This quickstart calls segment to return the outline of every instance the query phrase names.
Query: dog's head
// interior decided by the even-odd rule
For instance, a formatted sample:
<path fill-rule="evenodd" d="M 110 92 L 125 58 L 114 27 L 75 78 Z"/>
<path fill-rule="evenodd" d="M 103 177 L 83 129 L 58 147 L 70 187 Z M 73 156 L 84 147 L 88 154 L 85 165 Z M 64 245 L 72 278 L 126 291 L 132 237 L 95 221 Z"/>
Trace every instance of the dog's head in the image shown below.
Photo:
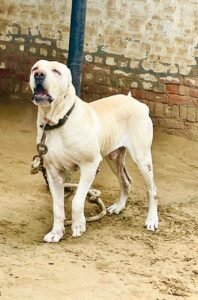
<path fill-rule="evenodd" d="M 67 66 L 61 63 L 53 61 L 40 60 L 34 64 L 31 71 L 30 78 L 30 85 L 33 95 L 32 100 L 34 104 L 39 105 L 49 106 L 53 102 L 63 98 L 67 95 L 69 87 L 72 85 L 71 73 Z"/>

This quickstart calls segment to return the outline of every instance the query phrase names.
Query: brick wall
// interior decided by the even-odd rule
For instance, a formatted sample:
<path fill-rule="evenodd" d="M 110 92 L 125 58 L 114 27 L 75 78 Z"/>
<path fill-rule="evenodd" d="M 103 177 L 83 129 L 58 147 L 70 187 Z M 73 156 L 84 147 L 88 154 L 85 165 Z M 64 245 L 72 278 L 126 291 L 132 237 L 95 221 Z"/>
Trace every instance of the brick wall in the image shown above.
<path fill-rule="evenodd" d="M 130 90 L 132 95 L 149 106 L 152 119 L 155 126 L 166 128 L 166 131 L 179 135 L 184 135 L 189 138 L 197 139 L 198 135 L 198 77 L 196 77 L 197 65 L 191 68 L 191 72 L 187 76 L 179 74 L 176 75 L 151 72 L 147 72 L 140 67 L 134 68 L 130 68 L 131 60 L 117 55 L 110 55 L 100 50 L 95 53 L 85 55 L 86 64 L 85 62 L 82 81 L 82 97 L 88 101 L 96 100 L 102 97 L 119 93 L 127 94 Z"/>
<path fill-rule="evenodd" d="M 170 132 L 185 135 L 192 138 L 198 138 L 198 37 L 197 33 L 198 21 L 198 2 L 193 0 L 170 0 L 166 1 L 146 0 L 136 0 L 132 1 L 124 0 L 88 0 L 87 21 L 85 44 L 85 56 L 82 81 L 82 98 L 89 102 L 112 94 L 132 92 L 133 96 L 139 99 L 148 105 L 155 125 L 165 128 Z M 38 1 L 32 0 L 27 1 L 23 0 L 1 0 L 0 15 L 0 94 L 13 99 L 30 98 L 30 93 L 28 85 L 29 72 L 30 68 L 35 61 L 42 58 L 59 61 L 66 63 L 67 59 L 71 5 L 71 1 L 61 0 Z"/>
<path fill-rule="evenodd" d="M 28 81 L 31 67 L 37 60 L 42 59 L 57 60 L 66 64 L 69 35 L 69 30 L 71 6 L 71 1 L 60 0 L 56 2 L 51 0 L 46 1 L 42 0 L 38 1 L 34 0 L 24 1 L 26 0 L 1 0 L 0 11 L 0 95 L 7 96 L 12 99 L 16 99 L 27 98 L 31 99 Z"/>
<path fill-rule="evenodd" d="M 42 59 L 57 60 L 66 64 L 67 52 L 65 49 L 58 48 L 57 44 L 57 40 L 52 38 L 46 38 L 39 32 L 32 33 L 31 30 L 26 34 L 21 34 L 21 27 L 15 24 L 10 27 L 11 31 L 7 34 L 8 40 L 6 41 L 0 39 L 0 95 L 6 95 L 12 99 L 16 99 L 28 97 L 30 98 L 29 80 L 29 76 L 31 67 L 37 60 Z"/>

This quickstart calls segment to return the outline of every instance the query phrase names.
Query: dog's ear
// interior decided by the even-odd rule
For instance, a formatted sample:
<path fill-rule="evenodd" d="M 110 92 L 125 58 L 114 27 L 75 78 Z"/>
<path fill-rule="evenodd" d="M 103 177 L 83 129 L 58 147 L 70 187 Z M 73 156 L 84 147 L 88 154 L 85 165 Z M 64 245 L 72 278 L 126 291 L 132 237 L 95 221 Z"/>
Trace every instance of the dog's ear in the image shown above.
<path fill-rule="evenodd" d="M 68 81 L 67 84 L 67 94 L 70 95 L 75 95 L 76 93 L 75 89 L 72 82 L 72 77 L 71 72 L 69 68 L 67 68 L 68 75 L 67 80 Z"/>
<path fill-rule="evenodd" d="M 68 77 L 67 75 L 68 87 L 69 87 L 72 82 L 72 77 L 70 69 L 67 67 L 67 73 Z"/>

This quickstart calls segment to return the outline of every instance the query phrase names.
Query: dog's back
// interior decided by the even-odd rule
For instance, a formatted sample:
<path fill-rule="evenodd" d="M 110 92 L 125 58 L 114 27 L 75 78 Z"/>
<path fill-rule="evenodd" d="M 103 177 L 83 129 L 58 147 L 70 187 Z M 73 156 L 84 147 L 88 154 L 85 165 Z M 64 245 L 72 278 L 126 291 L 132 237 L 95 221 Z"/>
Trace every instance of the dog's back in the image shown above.
<path fill-rule="evenodd" d="M 144 104 L 129 96 L 121 95 L 116 95 L 109 97 L 105 98 L 96 101 L 89 104 L 94 111 L 96 115 L 100 125 L 99 136 L 99 140 L 102 140 L 101 147 L 101 151 L 104 155 L 108 153 L 111 148 L 113 150 L 122 146 L 128 147 L 129 140 L 135 141 L 139 140 L 149 145 L 150 146 L 152 142 L 152 124 L 151 120 L 149 116 L 149 111 L 148 107 Z"/>

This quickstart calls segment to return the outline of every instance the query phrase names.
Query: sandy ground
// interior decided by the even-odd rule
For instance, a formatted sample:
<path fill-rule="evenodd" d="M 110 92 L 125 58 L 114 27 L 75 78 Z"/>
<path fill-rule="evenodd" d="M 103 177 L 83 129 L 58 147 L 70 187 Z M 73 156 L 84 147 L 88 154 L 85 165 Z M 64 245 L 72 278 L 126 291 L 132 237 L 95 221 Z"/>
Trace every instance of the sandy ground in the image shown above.
<path fill-rule="evenodd" d="M 143 181 L 135 165 L 128 158 L 128 169 L 134 180 L 133 188 L 126 209 L 118 216 L 106 216 L 100 221 L 88 224 L 87 231 L 81 238 L 75 239 L 71 237 L 71 229 L 67 226 L 65 236 L 60 244 L 46 244 L 42 242 L 43 235 L 50 229 L 52 222 L 52 209 L 50 193 L 45 188 L 42 175 L 29 175 L 31 158 L 35 153 L 35 127 L 36 109 L 31 105 L 26 105 L 19 103 L 16 105 L 0 104 L 0 238 L 0 299 L 26 300 L 85 299 L 144 299 L 154 300 L 183 299 L 198 299 L 198 269 L 197 265 L 198 255 L 198 225 L 197 221 L 198 211 L 198 143 L 156 131 L 154 140 L 153 153 L 156 181 L 159 193 L 159 209 L 160 227 L 158 231 L 154 233 L 146 231 L 143 227 L 147 210 L 147 202 L 146 193 Z M 94 186 L 102 191 L 102 199 L 108 207 L 118 196 L 119 190 L 117 180 L 106 165 L 102 164 L 101 170 L 95 181 Z M 87 204 L 86 209 L 86 215 L 94 214 L 98 209 L 95 205 Z M 66 202 L 66 215 L 70 218 L 70 202 L 69 198 Z M 77 181 L 78 173 L 73 180 Z"/>

